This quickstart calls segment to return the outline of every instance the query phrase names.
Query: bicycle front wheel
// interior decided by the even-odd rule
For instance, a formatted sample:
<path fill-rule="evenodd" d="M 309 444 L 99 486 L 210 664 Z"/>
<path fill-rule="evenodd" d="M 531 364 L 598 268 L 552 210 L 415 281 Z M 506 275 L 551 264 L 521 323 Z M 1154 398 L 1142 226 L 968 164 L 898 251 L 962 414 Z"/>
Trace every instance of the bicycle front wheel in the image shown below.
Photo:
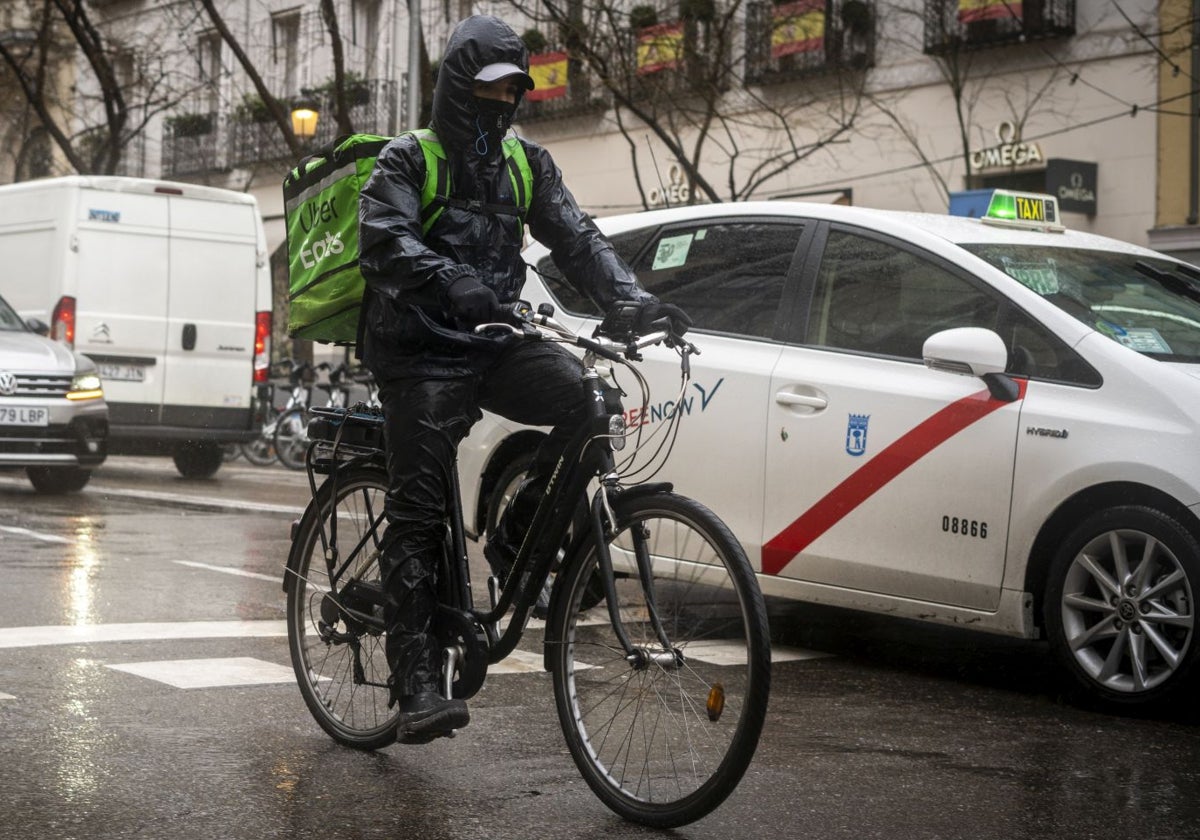
<path fill-rule="evenodd" d="M 276 424 L 273 440 L 275 452 L 280 462 L 289 469 L 298 470 L 305 470 L 305 459 L 309 443 L 307 432 L 306 412 L 300 408 L 294 408 L 281 415 Z"/>
<path fill-rule="evenodd" d="M 617 607 L 630 640 L 643 655 L 630 662 L 609 618 L 607 597 L 593 608 L 599 582 L 595 545 L 587 544 L 564 564 L 551 636 L 556 707 L 571 754 L 590 787 L 607 806 L 626 819 L 657 827 L 682 826 L 711 812 L 735 789 L 754 754 L 765 718 L 770 682 L 770 643 L 765 603 L 745 554 L 727 527 L 709 510 L 695 501 L 666 492 L 620 500 L 615 507 L 617 522 L 609 541 L 616 579 Z M 651 585 L 643 587 L 635 557 L 637 540 L 648 550 Z M 649 619 L 652 603 L 672 649 L 665 650 Z"/>
<path fill-rule="evenodd" d="M 338 476 L 336 497 L 328 480 L 304 514 L 297 531 L 288 576 L 287 624 L 290 655 L 303 699 L 319 725 L 340 744 L 361 749 L 377 749 L 393 744 L 399 707 L 389 709 L 388 668 L 381 625 L 382 609 L 372 604 L 371 592 L 382 592 L 379 557 L 387 479 L 385 470 L 359 467 Z M 331 580 L 320 529 L 323 524 L 327 541 L 334 516 L 337 520 L 337 569 L 346 569 Z M 359 619 L 363 614 L 378 619 L 373 622 Z"/>

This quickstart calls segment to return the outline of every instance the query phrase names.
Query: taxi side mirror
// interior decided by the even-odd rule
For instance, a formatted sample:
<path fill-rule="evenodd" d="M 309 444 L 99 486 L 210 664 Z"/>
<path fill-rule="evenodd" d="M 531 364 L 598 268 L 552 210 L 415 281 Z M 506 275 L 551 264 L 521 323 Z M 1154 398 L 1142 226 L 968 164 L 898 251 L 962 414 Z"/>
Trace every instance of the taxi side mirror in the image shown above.
<path fill-rule="evenodd" d="M 923 344 L 923 358 L 925 365 L 931 369 L 971 376 L 982 377 L 990 373 L 1002 373 L 1007 366 L 1008 352 L 1000 336 L 992 330 L 972 327 L 965 327 L 940 331 L 930 336 Z"/>
<path fill-rule="evenodd" d="M 943 330 L 930 336 L 923 345 L 923 360 L 928 369 L 978 377 L 984 381 L 993 397 L 1008 402 L 1018 399 L 1020 390 L 1015 382 L 1004 373 L 1008 360 L 1008 351 L 999 335 L 990 329 L 968 327 Z"/>

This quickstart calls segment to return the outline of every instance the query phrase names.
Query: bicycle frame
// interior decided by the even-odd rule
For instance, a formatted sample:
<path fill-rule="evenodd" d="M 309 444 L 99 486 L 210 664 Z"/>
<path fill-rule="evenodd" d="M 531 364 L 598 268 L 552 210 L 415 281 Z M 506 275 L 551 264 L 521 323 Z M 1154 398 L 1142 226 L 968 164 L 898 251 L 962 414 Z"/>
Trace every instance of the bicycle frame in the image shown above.
<path fill-rule="evenodd" d="M 454 643 L 447 646 L 446 680 L 448 693 L 457 667 L 460 671 L 460 691 L 469 695 L 481 685 L 488 665 L 495 665 L 512 653 L 521 639 L 535 603 L 550 574 L 577 511 L 584 511 L 585 530 L 574 535 L 567 557 L 571 557 L 589 539 L 595 548 L 611 624 L 629 662 L 640 668 L 653 661 L 663 667 L 679 667 L 683 654 L 672 646 L 655 607 L 649 552 L 643 534 L 633 531 L 634 555 L 654 634 L 663 649 L 651 652 L 632 643 L 622 622 L 615 595 L 616 576 L 605 536 L 608 525 L 616 524 L 609 496 L 615 492 L 644 494 L 671 490 L 665 483 L 619 488 L 613 451 L 607 440 L 612 436 L 601 377 L 596 367 L 596 356 L 620 362 L 620 355 L 597 343 L 584 340 L 585 351 L 581 381 L 589 411 L 587 420 L 573 435 L 557 461 L 504 586 L 497 591 L 494 578 L 489 579 L 490 610 L 475 608 L 456 464 L 452 470 L 446 546 L 440 588 L 445 600 L 439 606 L 439 616 L 459 630 L 456 636 L 470 651 Z M 352 617 L 382 633 L 385 629 L 382 619 L 355 610 L 343 603 L 347 594 L 381 607 L 386 603 L 386 594 L 352 582 L 343 590 L 337 584 L 369 541 L 378 541 L 385 521 L 383 510 L 370 514 L 372 525 L 344 558 L 337 541 L 337 516 L 319 520 L 321 547 L 339 607 Z M 341 472 L 367 462 L 382 468 L 382 450 L 343 442 L 343 435 L 355 410 L 315 409 L 314 414 L 342 418 L 332 441 L 314 438 L 305 457 L 311 492 L 317 498 L 316 472 L 328 472 L 332 498 L 336 497 Z M 601 482 L 588 503 L 588 484 L 596 477 Z M 502 633 L 498 624 L 512 609 L 512 617 Z M 552 589 L 550 612 L 554 614 L 557 591 Z"/>

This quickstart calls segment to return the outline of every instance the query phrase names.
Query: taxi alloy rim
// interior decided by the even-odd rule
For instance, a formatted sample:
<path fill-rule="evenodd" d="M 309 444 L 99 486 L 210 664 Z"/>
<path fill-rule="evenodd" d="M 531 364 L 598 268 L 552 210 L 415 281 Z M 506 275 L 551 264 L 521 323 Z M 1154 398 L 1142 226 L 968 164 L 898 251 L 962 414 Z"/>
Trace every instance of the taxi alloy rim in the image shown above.
<path fill-rule="evenodd" d="M 1061 604 L 1064 634 L 1077 663 L 1090 678 L 1109 690 L 1133 695 L 1153 689 L 1168 680 L 1184 662 L 1193 642 L 1194 619 L 1193 595 L 1186 571 L 1172 550 L 1153 536 L 1141 531 L 1121 529 L 1099 534 L 1078 552 L 1066 573 Z"/>

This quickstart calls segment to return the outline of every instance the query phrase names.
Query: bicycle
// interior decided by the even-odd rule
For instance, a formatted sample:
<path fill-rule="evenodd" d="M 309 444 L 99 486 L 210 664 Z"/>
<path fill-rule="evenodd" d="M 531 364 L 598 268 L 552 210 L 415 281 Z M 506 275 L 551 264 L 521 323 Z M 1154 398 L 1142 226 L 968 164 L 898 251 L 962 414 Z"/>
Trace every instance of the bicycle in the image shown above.
<path fill-rule="evenodd" d="M 276 457 L 285 467 L 295 470 L 305 470 L 305 455 L 309 445 L 309 439 L 307 434 L 308 414 L 310 403 L 307 398 L 302 402 L 285 407 L 275 422 L 272 440 Z M 333 368 L 325 361 L 309 371 L 328 371 L 328 383 L 316 383 L 317 388 L 327 393 L 326 407 L 346 407 L 350 393 L 344 386 L 348 368 L 345 362 Z"/>
<path fill-rule="evenodd" d="M 587 783 L 605 805 L 625 819 L 657 827 L 682 826 L 711 812 L 735 789 L 754 754 L 765 718 L 770 682 L 769 633 L 764 599 L 741 546 L 717 515 L 663 483 L 622 484 L 620 472 L 652 437 L 626 431 L 622 414 L 610 414 L 604 406 L 597 357 L 630 367 L 647 397 L 646 382 L 632 365 L 642 348 L 660 342 L 677 351 L 685 388 L 694 346 L 664 330 L 638 338 L 607 321 L 592 339 L 573 333 L 554 320 L 545 304 L 536 315 L 521 307 L 521 326 L 510 328 L 516 340 L 554 340 L 584 349 L 582 382 L 594 411 L 558 462 L 506 583 L 488 578 L 488 609 L 475 608 L 455 470 L 441 565 L 435 630 L 443 645 L 444 695 L 469 699 L 482 687 L 489 667 L 515 651 L 539 592 L 557 564 L 542 655 L 554 687 L 557 714 L 571 755 Z M 396 741 L 397 711 L 389 707 L 379 557 L 387 483 L 380 411 L 360 403 L 350 409 L 315 409 L 307 460 L 312 501 L 296 524 L 284 579 L 289 648 L 301 695 L 319 725 L 340 744 L 364 750 L 382 749 Z M 637 446 L 619 465 L 615 459 L 629 436 Z M 669 440 L 662 438 L 649 459 L 659 458 Z M 682 413 L 675 413 L 666 434 L 673 435 Z"/>
<path fill-rule="evenodd" d="M 277 410 L 274 405 L 276 387 L 274 383 L 266 383 L 259 386 L 257 390 L 255 412 L 260 424 L 260 435 L 252 441 L 242 444 L 242 453 L 248 461 L 258 466 L 268 466 L 277 460 L 276 433 L 281 419 L 290 412 L 299 412 L 300 418 L 311 400 L 311 383 L 315 378 L 317 369 L 308 362 L 298 362 L 288 359 L 283 364 L 287 367 L 290 392 L 287 402 Z"/>

